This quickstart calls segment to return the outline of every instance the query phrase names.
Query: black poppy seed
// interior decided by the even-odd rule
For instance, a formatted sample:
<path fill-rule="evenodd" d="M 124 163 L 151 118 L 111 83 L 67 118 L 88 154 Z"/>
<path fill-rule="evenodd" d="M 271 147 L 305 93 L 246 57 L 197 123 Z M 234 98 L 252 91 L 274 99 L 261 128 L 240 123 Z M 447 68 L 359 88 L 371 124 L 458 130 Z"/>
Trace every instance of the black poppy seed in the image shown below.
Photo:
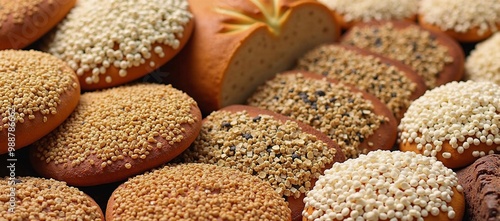
<path fill-rule="evenodd" d="M 293 160 L 298 159 L 300 159 L 300 156 L 298 154 L 294 153 L 293 155 L 292 153 L 292 158 Z"/>
<path fill-rule="evenodd" d="M 230 128 L 231 126 L 232 125 L 228 122 L 222 122 L 221 125 L 221 127 L 226 128 Z"/>
<path fill-rule="evenodd" d="M 253 138 L 253 136 L 249 133 L 246 133 L 242 134 L 243 137 L 248 140 L 249 139 Z"/>
<path fill-rule="evenodd" d="M 261 120 L 262 117 L 260 116 L 256 116 L 258 117 L 254 117 L 253 120 L 252 118 L 253 122 L 257 122 Z"/>
<path fill-rule="evenodd" d="M 316 91 L 316 94 L 319 96 L 324 96 L 327 94 L 323 91 L 321 90 L 317 90 L 319 91 Z"/>

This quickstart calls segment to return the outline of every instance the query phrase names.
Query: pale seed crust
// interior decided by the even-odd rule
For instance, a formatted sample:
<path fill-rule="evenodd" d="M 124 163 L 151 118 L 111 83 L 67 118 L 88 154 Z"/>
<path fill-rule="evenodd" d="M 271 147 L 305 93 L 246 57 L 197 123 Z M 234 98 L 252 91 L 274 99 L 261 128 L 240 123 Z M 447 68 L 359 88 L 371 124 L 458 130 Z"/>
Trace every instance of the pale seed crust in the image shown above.
<path fill-rule="evenodd" d="M 256 91 L 247 101 L 249 105 L 273 111 L 309 125 L 323 133 L 338 144 L 347 158 L 353 158 L 379 147 L 390 150 L 396 139 L 397 131 L 397 124 L 396 120 L 388 108 L 374 96 L 362 91 L 317 74 L 294 70 L 279 74 L 260 87 Z"/>
<path fill-rule="evenodd" d="M 55 55 L 68 63 L 78 75 L 84 90 L 92 90 L 112 87 L 132 81 L 153 71 L 168 61 L 181 50 L 191 35 L 194 23 L 187 0 L 140 0 L 130 1 L 112 0 L 108 1 L 90 0 L 80 0 L 64 21 L 59 24 L 54 32 L 44 40 L 43 50 Z"/>
<path fill-rule="evenodd" d="M 102 184 L 122 180 L 167 162 L 174 158 L 188 147 L 198 134 L 201 126 L 201 113 L 195 101 L 184 93 L 168 85 L 142 83 L 124 86 L 93 92 L 84 93 L 78 106 L 71 116 L 59 127 L 50 134 L 34 144 L 30 156 L 35 169 L 42 175 L 65 181 L 73 185 L 85 186 Z"/>
<path fill-rule="evenodd" d="M 426 87 L 422 78 L 409 67 L 399 62 L 362 49 L 345 45 L 333 44 L 326 44 L 317 47 L 307 53 L 298 60 L 296 69 L 316 73 L 356 87 L 373 95 L 386 104 L 398 121 L 402 118 L 405 111 L 413 100 L 424 94 Z"/>
<path fill-rule="evenodd" d="M 500 61 L 500 40 L 500 33 L 498 33 L 484 41 L 476 45 L 474 50 L 472 50 L 470 54 L 467 58 L 465 64 L 465 80 L 483 81 L 496 83 L 496 84 L 500 85 Z"/>
<path fill-rule="evenodd" d="M 60 22 L 73 7 L 77 0 L 21 0 L 17 1 L 7 0 L 0 0 L 0 50 L 9 49 L 19 49 L 24 48 L 41 37 Z"/>
<path fill-rule="evenodd" d="M 65 182 L 58 181 L 53 179 L 49 179 L 30 177 L 18 177 L 14 179 L 10 179 L 10 177 L 6 177 L 0 180 L 0 220 L 58 220 L 62 221 L 71 220 L 94 221 L 104 221 L 104 215 L 100 208 L 94 200 L 83 192 L 76 188 L 68 186 Z M 9 212 L 11 188 L 15 188 L 15 203 L 14 212 Z"/>
<path fill-rule="evenodd" d="M 453 221 L 458 221 L 462 220 L 465 205 L 463 187 L 459 184 L 457 176 L 454 172 L 435 159 L 411 152 L 389 151 L 378 150 L 344 162 L 335 164 L 320 177 L 315 186 L 307 195 L 305 199 L 306 207 L 304 211 L 304 221 L 311 220 L 344 220 L 349 221 L 360 220 L 397 220 L 440 221 L 444 220 Z"/>
<path fill-rule="evenodd" d="M 36 51 L 0 50 L 0 101 L 1 124 L 0 139 L 0 154 L 8 152 L 8 147 L 13 147 L 8 142 L 13 133 L 15 137 L 15 150 L 24 147 L 34 142 L 49 133 L 63 122 L 71 113 L 77 105 L 80 97 L 80 86 L 76 74 L 64 62 L 49 54 Z M 8 118 L 13 114 L 14 117 Z"/>
<path fill-rule="evenodd" d="M 421 76 L 423 77 L 427 87 L 432 89 L 437 86 L 453 81 L 461 80 L 464 73 L 464 62 L 465 58 L 463 50 L 455 40 L 442 33 L 425 29 L 411 22 L 403 21 L 383 21 L 379 22 L 370 22 L 356 25 L 345 34 L 341 40 L 342 44 L 363 48 L 382 55 L 399 61 L 409 66 Z"/>
<path fill-rule="evenodd" d="M 413 151 L 428 156 L 432 156 L 443 162 L 448 168 L 461 168 L 473 163 L 477 158 L 500 151 L 500 86 L 490 82 L 481 82 L 468 81 L 464 82 L 452 82 L 429 91 L 412 103 L 398 127 L 399 131 L 400 149 L 406 151 Z"/>
<path fill-rule="evenodd" d="M 290 210 L 282 197 L 274 191 L 270 185 L 256 177 L 238 170 L 214 165 L 189 163 L 190 164 L 168 165 L 161 168 L 132 178 L 117 188 L 113 193 L 108 203 L 106 213 L 106 220 L 110 221 L 129 220 L 177 220 L 182 221 L 189 220 L 267 220 L 286 221 L 291 220 Z"/>

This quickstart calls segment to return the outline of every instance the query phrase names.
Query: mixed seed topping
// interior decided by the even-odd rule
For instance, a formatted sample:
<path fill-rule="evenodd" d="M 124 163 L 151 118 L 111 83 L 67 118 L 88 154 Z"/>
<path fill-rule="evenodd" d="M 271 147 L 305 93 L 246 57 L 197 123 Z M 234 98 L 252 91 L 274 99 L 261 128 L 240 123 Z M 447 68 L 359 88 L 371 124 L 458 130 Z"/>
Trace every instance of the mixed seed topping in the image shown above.
<path fill-rule="evenodd" d="M 184 125 L 192 125 L 197 119 L 191 114 L 191 110 L 196 104 L 194 100 L 182 92 L 168 85 L 150 84 L 137 84 L 135 85 L 123 86 L 96 92 L 88 92 L 82 95 L 79 105 L 69 118 L 53 132 L 35 143 L 36 155 L 38 159 L 47 163 L 62 164 L 74 167 L 84 162 L 104 168 L 116 162 L 126 159 L 145 159 L 152 151 L 174 145 L 184 139 L 185 131 Z M 124 164 L 125 168 L 130 169 L 132 164 Z M 160 137 L 167 142 L 158 142 Z M 94 155 L 96 160 L 89 158 Z"/>
<path fill-rule="evenodd" d="M 34 120 L 37 115 L 43 115 L 43 122 L 48 121 L 48 116 L 55 115 L 58 113 L 58 109 L 62 103 L 62 97 L 70 93 L 78 93 L 78 81 L 75 74 L 64 62 L 49 54 L 35 51 L 26 51 L 4 50 L 0 52 L 0 111 L 2 119 L 2 129 L 8 129 L 8 112 L 9 108 L 15 108 L 16 119 L 15 123 L 23 123 L 27 120 Z"/>
<path fill-rule="evenodd" d="M 460 154 L 466 150 L 482 143 L 492 147 L 488 153 L 481 151 L 472 151 L 474 157 L 484 156 L 486 154 L 493 154 L 495 149 L 500 152 L 500 86 L 490 82 L 480 82 L 468 81 L 466 82 L 452 82 L 434 89 L 426 92 L 423 96 L 414 101 L 406 113 L 399 126 L 400 134 L 400 139 L 402 143 L 417 143 L 417 150 L 424 150 L 423 155 L 428 156 L 435 156 L 440 153 L 445 158 L 450 158 L 452 154 L 442 151 L 442 145 L 446 142 Z"/>
<path fill-rule="evenodd" d="M 395 116 L 403 115 L 402 111 L 406 110 L 411 102 L 410 98 L 412 94 L 416 89 L 416 84 L 409 79 L 403 72 L 393 65 L 384 62 L 379 58 L 369 55 L 363 55 L 357 52 L 335 45 L 322 45 L 310 51 L 298 60 L 297 69 L 311 72 L 321 74 L 325 77 L 335 79 L 348 84 L 355 85 L 356 87 L 374 95 L 388 106 Z"/>
<path fill-rule="evenodd" d="M 115 191 L 112 196 L 114 201 L 112 208 L 113 220 L 184 220 L 284 220 L 290 220 L 290 210 L 282 197 L 272 190 L 272 186 L 258 178 L 234 169 L 205 164 L 181 164 L 179 165 L 168 165 L 160 169 L 131 178 Z"/>
<path fill-rule="evenodd" d="M 369 101 L 364 99 L 361 93 L 352 92 L 349 88 L 341 84 L 333 84 L 325 80 L 320 80 L 307 78 L 299 73 L 297 74 L 279 74 L 273 79 L 267 82 L 256 91 L 248 100 L 248 104 L 279 113 L 297 120 L 312 126 L 328 136 L 338 144 L 343 151 L 347 158 L 354 158 L 362 153 L 366 153 L 368 150 L 358 148 L 361 143 L 378 129 L 381 124 L 387 121 L 386 117 L 375 114 L 373 104 Z"/>
<path fill-rule="evenodd" d="M 436 80 L 444 69 L 445 66 L 452 63 L 453 59 L 449 54 L 448 49 L 444 46 L 440 45 L 435 38 L 430 32 L 426 31 L 415 25 L 410 26 L 403 29 L 397 28 L 391 23 L 386 23 L 380 26 L 364 27 L 353 27 L 350 35 L 341 42 L 345 44 L 367 49 L 374 52 L 399 61 L 413 68 L 419 75 L 423 77 L 427 87 L 432 88 L 436 87 Z"/>
<path fill-rule="evenodd" d="M 53 35 L 46 39 L 44 50 L 64 60 L 76 71 L 77 75 L 81 76 L 85 73 L 92 73 L 81 83 L 90 84 L 98 83 L 103 80 L 108 83 L 113 82 L 111 76 L 105 74 L 110 67 L 119 68 L 119 77 L 127 76 L 127 69 L 144 65 L 153 53 L 160 57 L 164 57 L 165 53 L 160 45 L 164 45 L 178 50 L 180 43 L 179 39 L 183 37 L 184 28 L 192 19 L 192 15 L 189 11 L 187 0 L 135 0 L 131 1 L 113 0 L 102 1 L 98 0 L 79 0 L 76 5 L 67 16 L 57 27 Z M 156 67 L 153 61 L 146 65 Z"/>
<path fill-rule="evenodd" d="M 8 212 L 10 205 L 10 196 L 12 185 L 8 183 L 11 182 L 7 177 L 0 180 L 0 220 L 71 220 L 94 221 L 101 221 L 101 210 L 95 202 L 88 196 L 78 189 L 74 187 L 67 186 L 65 182 L 49 179 L 30 177 L 20 177 L 15 179 L 15 195 L 16 201 L 15 212 Z"/>
<path fill-rule="evenodd" d="M 309 220 L 423 220 L 427 217 L 436 216 L 440 213 L 446 213 L 448 218 L 453 219 L 457 212 L 451 205 L 452 198 L 456 193 L 454 189 L 459 193 L 463 192 L 463 188 L 459 185 L 456 174 L 434 158 L 422 156 L 413 152 L 385 151 L 377 150 L 361 156 L 356 159 L 350 159 L 342 163 L 334 164 L 332 168 L 325 171 L 325 175 L 321 176 L 313 189 L 306 196 L 304 200 L 306 210 L 302 214 Z M 308 214 L 307 208 L 314 208 L 313 214 Z"/>
<path fill-rule="evenodd" d="M 327 165 L 333 162 L 336 150 L 329 147 L 315 136 L 304 132 L 295 121 L 281 122 L 268 115 L 261 114 L 253 118 L 245 111 L 233 113 L 221 110 L 214 112 L 208 116 L 203 125 L 200 134 L 192 146 L 181 155 L 182 159 L 186 162 L 195 162 L 213 164 L 220 166 L 234 168 L 253 175 L 270 182 L 279 195 L 298 197 L 312 188 L 311 180 L 318 178 Z"/>

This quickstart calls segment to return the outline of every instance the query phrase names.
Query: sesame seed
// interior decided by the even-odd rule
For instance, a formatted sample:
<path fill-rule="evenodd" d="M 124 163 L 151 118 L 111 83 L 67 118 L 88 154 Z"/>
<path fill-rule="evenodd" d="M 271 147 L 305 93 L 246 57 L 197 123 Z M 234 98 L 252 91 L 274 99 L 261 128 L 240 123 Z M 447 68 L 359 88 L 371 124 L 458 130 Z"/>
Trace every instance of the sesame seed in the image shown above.
<path fill-rule="evenodd" d="M 283 198 L 274 191 L 269 183 L 263 181 L 258 178 L 234 169 L 205 164 L 181 164 L 177 165 L 168 165 L 159 169 L 131 178 L 118 188 L 111 196 L 114 202 L 107 213 L 115 220 L 141 220 L 145 218 L 149 220 L 253 220 L 290 220 L 291 212 Z"/>
<path fill-rule="evenodd" d="M 500 59 L 500 33 L 498 33 L 484 41 L 476 45 L 475 49 L 471 51 L 470 55 L 466 58 L 465 67 L 466 71 L 465 78 L 467 80 L 481 81 L 492 82 L 500 85 L 500 63 L 498 62 Z"/>
<path fill-rule="evenodd" d="M 2 1 L 0 8 L 0 31 L 2 28 L 4 23 L 10 18 L 16 24 L 22 24 L 22 23 L 26 17 L 30 17 L 40 10 L 39 5 L 45 0 L 24 0 L 19 2 L 7 1 Z"/>

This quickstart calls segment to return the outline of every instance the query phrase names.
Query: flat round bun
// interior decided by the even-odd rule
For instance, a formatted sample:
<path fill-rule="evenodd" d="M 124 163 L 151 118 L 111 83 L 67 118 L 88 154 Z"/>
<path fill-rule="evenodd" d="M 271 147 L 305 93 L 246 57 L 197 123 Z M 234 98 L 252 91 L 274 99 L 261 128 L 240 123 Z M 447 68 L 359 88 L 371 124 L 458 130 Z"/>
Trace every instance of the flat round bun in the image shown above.
<path fill-rule="evenodd" d="M 142 0 L 130 2 L 119 0 L 102 1 L 98 0 L 79 0 L 74 8 L 52 34 L 45 38 L 42 49 L 66 61 L 79 77 L 83 90 L 91 90 L 107 88 L 127 83 L 139 78 L 153 71 L 174 57 L 184 46 L 191 35 L 194 23 L 187 0 Z"/>
<path fill-rule="evenodd" d="M 0 154 L 6 153 L 26 146 L 34 142 L 49 133 L 62 123 L 71 113 L 77 105 L 80 97 L 80 86 L 76 75 L 71 68 L 62 61 L 50 54 L 34 51 L 2 50 L 0 53 L 0 93 L 2 121 L 2 129 L 0 132 Z"/>
<path fill-rule="evenodd" d="M 411 152 L 389 151 L 374 151 L 355 159 L 350 159 L 342 163 L 334 164 L 332 168 L 325 171 L 325 175 L 321 176 L 312 191 L 308 192 L 304 200 L 306 207 L 303 220 L 357 220 L 360 216 L 366 220 L 393 220 L 456 221 L 461 221 L 464 214 L 465 203 L 463 189 L 459 184 L 455 173 L 434 158 L 425 156 Z"/>
<path fill-rule="evenodd" d="M 139 220 L 143 219 L 154 220 L 254 220 L 291 221 L 290 210 L 282 197 L 274 191 L 268 182 L 263 181 L 256 177 L 232 168 L 221 167 L 214 165 L 189 163 L 191 164 L 167 165 L 161 168 L 132 178 L 117 188 L 110 197 L 106 211 L 106 221 L 125 220 Z"/>
<path fill-rule="evenodd" d="M 480 157 L 500 151 L 500 86 L 489 82 L 480 82 L 468 81 L 466 82 L 452 82 L 429 91 L 412 103 L 401 122 L 399 128 L 400 149 L 404 151 L 413 151 L 428 156 L 432 156 L 443 162 L 444 165 L 450 168 L 461 168 L 471 164 Z"/>
<path fill-rule="evenodd" d="M 7 0 L 0 0 L 0 50 L 9 49 L 22 49 L 34 42 L 45 34 L 62 20 L 73 7 L 77 0 L 21 0 L 17 1 Z"/>
<path fill-rule="evenodd" d="M 437 86 L 453 81 L 457 81 L 462 79 L 464 72 L 464 62 L 465 58 L 463 50 L 455 40 L 441 32 L 437 32 L 423 28 L 412 22 L 402 21 L 382 21 L 380 22 L 371 22 L 358 24 L 348 31 L 341 39 L 341 43 L 365 49 L 399 61 L 409 66 L 421 76 L 423 77 L 427 87 L 431 89 Z"/>
<path fill-rule="evenodd" d="M 6 177 L 0 180 L 0 218 L 7 220 L 72 220 L 95 221 L 104 221 L 104 215 L 98 204 L 89 196 L 75 187 L 68 186 L 65 182 L 49 179 L 30 177 L 18 177 L 16 178 Z M 11 191 L 14 187 L 14 192 Z"/>
<path fill-rule="evenodd" d="M 375 96 L 389 108 L 398 121 L 402 118 L 404 113 L 412 101 L 424 94 L 427 88 L 422 78 L 408 66 L 398 61 L 384 57 L 366 50 L 345 45 L 335 44 L 326 44 L 317 47 L 304 55 L 298 60 L 296 69 L 320 74 L 328 78 L 334 79 L 340 82 L 354 86 Z"/>
<path fill-rule="evenodd" d="M 417 13 L 418 15 L 419 0 L 408 0 L 404 1 L 394 0 L 318 0 L 328 7 L 332 12 L 335 18 L 343 29 L 348 29 L 358 23 L 374 21 L 391 20 L 401 20 L 416 21 Z"/>
<path fill-rule="evenodd" d="M 436 31 L 443 32 L 449 36 L 461 42 L 478 42 L 486 39 L 496 32 L 500 30 L 500 2 L 496 0 L 483 0 L 479 1 L 459 0 L 422 0 L 419 9 L 418 21 L 421 26 Z"/>
<path fill-rule="evenodd" d="M 302 200 L 306 192 L 311 189 L 315 181 L 325 169 L 330 168 L 333 163 L 345 161 L 345 157 L 338 145 L 325 135 L 309 126 L 301 123 L 279 114 L 254 107 L 242 105 L 230 105 L 212 113 L 204 119 L 200 134 L 191 147 L 180 156 L 181 162 L 189 162 L 215 164 L 220 166 L 234 168 L 268 181 L 278 194 L 282 196 L 288 201 L 292 214 L 292 220 L 302 220 L 301 213 L 304 207 Z"/>
<path fill-rule="evenodd" d="M 500 85 L 500 62 L 498 62 L 500 59 L 500 33 L 497 33 L 492 36 L 486 40 L 480 43 L 476 44 L 475 49 L 472 50 L 466 60 L 465 65 L 465 80 L 483 81 L 496 83 L 496 84 Z"/>
<path fill-rule="evenodd" d="M 309 125 L 325 134 L 339 145 L 347 158 L 354 158 L 361 154 L 378 148 L 391 149 L 396 140 L 397 134 L 397 121 L 385 104 L 372 95 L 350 86 L 339 83 L 332 79 L 328 79 L 321 75 L 294 70 L 279 74 L 274 78 L 268 81 L 258 89 L 248 100 L 249 105 L 258 107 L 279 113 Z"/>
<path fill-rule="evenodd" d="M 472 221 L 495 221 L 500 220 L 500 188 L 499 190 L 500 182 L 500 154 L 493 154 L 482 157 L 469 166 L 457 172 L 458 180 L 459 184 L 463 186 L 466 202 L 466 211 L 465 216 L 470 218 L 468 219 Z"/>
<path fill-rule="evenodd" d="M 201 125 L 201 113 L 195 101 L 184 93 L 168 85 L 150 84 L 136 84 L 98 91 L 84 93 L 77 108 L 65 122 L 50 134 L 33 144 L 30 154 L 31 161 L 37 171 L 43 176 L 65 181 L 69 184 L 79 186 L 87 186 L 103 184 L 122 180 L 160 165 L 169 161 L 184 151 L 198 135 Z"/>

